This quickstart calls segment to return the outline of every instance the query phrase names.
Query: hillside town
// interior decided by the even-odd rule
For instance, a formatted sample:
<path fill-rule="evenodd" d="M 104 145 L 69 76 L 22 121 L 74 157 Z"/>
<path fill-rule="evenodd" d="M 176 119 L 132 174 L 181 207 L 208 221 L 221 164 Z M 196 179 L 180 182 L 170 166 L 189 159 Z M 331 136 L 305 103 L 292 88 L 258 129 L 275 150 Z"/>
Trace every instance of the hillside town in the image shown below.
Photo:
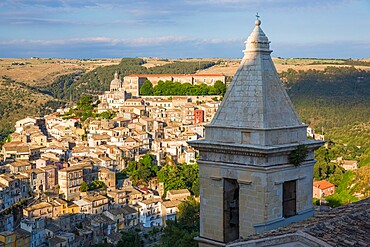
<path fill-rule="evenodd" d="M 0 220 L 0 245 L 10 242 L 16 246 L 88 246 L 101 243 L 116 244 L 121 240 L 121 231 L 132 229 L 151 229 L 164 227 L 167 220 L 175 220 L 179 204 L 194 195 L 188 189 L 166 190 L 164 183 L 155 178 L 144 184 L 134 184 L 128 176 L 120 176 L 131 161 L 138 161 L 147 154 L 154 156 L 153 165 L 161 166 L 181 163 L 196 164 L 197 151 L 188 145 L 188 141 L 203 139 L 205 135 L 205 126 L 211 122 L 221 102 L 220 96 L 140 96 L 140 88 L 145 80 L 152 79 L 156 85 L 159 80 L 175 81 L 183 83 L 187 80 L 200 80 L 211 84 L 217 81 L 225 82 L 225 78 L 220 75 L 202 75 L 195 76 L 183 75 L 152 75 L 131 75 L 120 80 L 116 72 L 109 91 L 99 96 L 95 110 L 99 114 L 106 112 L 113 113 L 109 118 L 93 117 L 85 119 L 69 114 L 72 108 L 64 108 L 43 117 L 27 117 L 16 122 L 15 130 L 1 149 L 0 198 L 1 203 Z M 316 181 L 313 186 L 313 197 L 322 201 L 324 197 L 335 193 L 335 186 L 327 181 Z M 344 169 L 354 170 L 358 167 L 356 161 L 344 160 L 340 157 L 335 162 L 342 165 Z M 316 134 L 313 129 L 307 127 L 307 136 L 317 140 L 324 140 L 324 135 Z"/>
<path fill-rule="evenodd" d="M 64 115 L 71 109 L 60 109 L 53 114 L 42 117 L 27 117 L 16 122 L 15 131 L 3 146 L 1 152 L 0 197 L 0 245 L 11 242 L 13 246 L 89 246 L 103 242 L 117 244 L 121 237 L 120 231 L 136 228 L 150 229 L 163 227 L 168 219 L 174 220 L 180 203 L 192 195 L 188 189 L 172 190 L 165 191 L 163 183 L 154 178 L 146 186 L 133 184 L 129 177 L 118 178 L 117 174 L 123 171 L 130 161 L 138 160 L 146 154 L 154 155 L 153 165 L 162 166 L 167 163 L 178 163 L 195 164 L 197 152 L 187 145 L 187 141 L 204 138 L 204 125 L 210 122 L 220 103 L 216 96 L 140 97 L 128 97 L 116 73 L 111 85 L 111 90 L 99 96 L 97 112 L 112 111 L 115 116 L 111 119 L 89 118 L 84 121 L 79 117 L 73 117 Z"/>
<path fill-rule="evenodd" d="M 257 12 L 254 29 L 245 43 L 244 56 L 226 94 L 226 86 L 231 78 L 213 72 L 201 73 L 199 62 L 192 73 L 181 70 L 173 70 L 185 74 L 157 74 L 144 69 L 138 74 L 130 70 L 116 69 L 105 70 L 106 81 L 96 73 L 74 88 L 83 92 L 74 106 L 71 92 L 60 92 L 80 77 L 80 73 L 64 77 L 55 92 L 63 93 L 63 101 L 50 101 L 42 106 L 55 112 L 40 111 L 40 116 L 28 116 L 15 122 L 14 128 L 10 129 L 1 145 L 0 160 L 0 246 L 37 247 L 55 246 L 66 247 L 92 246 L 96 247 L 127 246 L 199 246 L 204 247 L 227 246 L 366 246 L 369 242 L 369 201 L 368 174 L 363 170 L 366 159 L 357 159 L 363 144 L 338 143 L 328 140 L 323 126 L 319 134 L 316 126 L 303 123 L 285 89 L 290 86 L 281 81 L 271 57 L 270 42 L 260 27 L 261 23 Z M 90 90 L 82 90 L 81 85 L 92 81 L 97 82 Z M 110 89 L 103 93 L 102 84 L 110 82 Z M 295 72 L 290 71 L 286 76 L 287 83 L 291 77 Z M 346 154 L 347 146 L 355 155 Z M 7 86 L 12 85 L 9 77 Z M 42 90 L 33 88 L 35 93 Z"/>

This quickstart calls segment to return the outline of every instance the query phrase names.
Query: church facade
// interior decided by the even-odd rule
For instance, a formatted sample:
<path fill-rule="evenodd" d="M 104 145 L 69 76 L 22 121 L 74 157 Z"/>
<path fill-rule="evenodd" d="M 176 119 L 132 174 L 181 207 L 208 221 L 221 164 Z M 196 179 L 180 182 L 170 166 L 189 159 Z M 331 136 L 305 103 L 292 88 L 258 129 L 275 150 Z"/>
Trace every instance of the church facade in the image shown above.
<path fill-rule="evenodd" d="M 255 27 L 245 43 L 246 47 L 242 61 L 231 83 L 219 108 L 210 125 L 206 126 L 205 140 L 192 141 L 188 143 L 200 151 L 200 157 L 198 161 L 200 172 L 200 235 L 197 239 L 200 246 L 225 246 L 225 244 L 302 220 L 313 215 L 312 194 L 314 151 L 322 145 L 323 141 L 307 140 L 306 135 L 307 126 L 302 123 L 279 78 L 271 58 L 270 42 L 260 27 L 261 21 L 257 19 L 255 23 Z"/>

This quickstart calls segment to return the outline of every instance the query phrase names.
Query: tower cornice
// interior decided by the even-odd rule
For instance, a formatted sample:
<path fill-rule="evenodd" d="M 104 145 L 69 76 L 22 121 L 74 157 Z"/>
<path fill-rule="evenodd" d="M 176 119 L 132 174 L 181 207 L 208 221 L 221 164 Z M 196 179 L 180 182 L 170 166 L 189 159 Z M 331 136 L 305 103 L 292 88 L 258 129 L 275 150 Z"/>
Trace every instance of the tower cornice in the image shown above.
<path fill-rule="evenodd" d="M 318 148 L 324 144 L 324 141 L 310 140 L 303 141 L 298 143 L 294 143 L 279 145 L 270 146 L 260 145 L 240 144 L 219 142 L 203 140 L 196 140 L 187 142 L 193 147 L 200 151 L 221 153 L 228 154 L 232 154 L 245 155 L 259 157 L 265 157 L 269 155 L 283 154 L 287 154 L 296 149 L 299 145 L 303 145 L 309 150 L 314 150 Z"/>

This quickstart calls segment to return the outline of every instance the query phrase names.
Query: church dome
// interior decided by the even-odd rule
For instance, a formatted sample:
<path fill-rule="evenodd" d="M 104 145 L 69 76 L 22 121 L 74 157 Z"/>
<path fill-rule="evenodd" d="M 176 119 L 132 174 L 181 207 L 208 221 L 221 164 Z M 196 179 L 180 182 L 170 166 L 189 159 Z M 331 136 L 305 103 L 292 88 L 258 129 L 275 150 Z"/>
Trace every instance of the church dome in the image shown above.
<path fill-rule="evenodd" d="M 120 79 L 118 77 L 118 72 L 116 71 L 114 75 L 114 79 L 111 82 L 110 87 L 110 91 L 117 91 L 120 87 L 121 89 L 121 83 L 122 83 Z"/>

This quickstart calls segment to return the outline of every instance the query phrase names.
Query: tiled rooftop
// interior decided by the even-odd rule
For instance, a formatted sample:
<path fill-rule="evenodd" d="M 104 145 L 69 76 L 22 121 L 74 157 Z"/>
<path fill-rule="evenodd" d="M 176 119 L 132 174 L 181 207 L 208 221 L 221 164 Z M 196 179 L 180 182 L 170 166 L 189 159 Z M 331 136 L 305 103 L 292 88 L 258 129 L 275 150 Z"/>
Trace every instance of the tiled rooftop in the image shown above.
<path fill-rule="evenodd" d="M 370 198 L 354 203 L 342 206 L 323 212 L 319 212 L 313 217 L 303 221 L 292 224 L 286 227 L 256 235 L 251 236 L 243 240 L 243 242 L 253 240 L 278 236 L 282 236 L 286 234 L 301 232 L 308 234 L 332 246 L 370 246 Z"/>

